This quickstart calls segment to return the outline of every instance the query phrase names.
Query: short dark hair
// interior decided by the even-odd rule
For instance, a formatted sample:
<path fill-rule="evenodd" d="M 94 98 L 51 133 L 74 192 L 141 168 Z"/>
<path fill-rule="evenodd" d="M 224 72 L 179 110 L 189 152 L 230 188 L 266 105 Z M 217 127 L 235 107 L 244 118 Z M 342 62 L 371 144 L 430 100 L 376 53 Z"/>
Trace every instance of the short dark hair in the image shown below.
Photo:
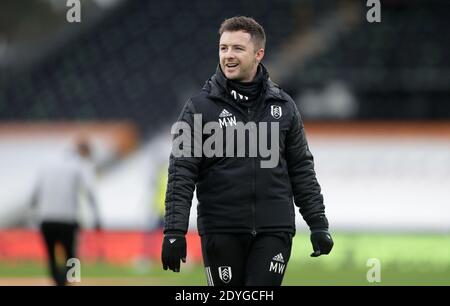
<path fill-rule="evenodd" d="M 262 26 L 251 17 L 240 16 L 237 16 L 224 20 L 220 27 L 219 32 L 220 37 L 224 32 L 229 31 L 229 32 L 242 31 L 249 33 L 255 45 L 256 49 L 265 48 L 266 39 L 265 32 Z"/>

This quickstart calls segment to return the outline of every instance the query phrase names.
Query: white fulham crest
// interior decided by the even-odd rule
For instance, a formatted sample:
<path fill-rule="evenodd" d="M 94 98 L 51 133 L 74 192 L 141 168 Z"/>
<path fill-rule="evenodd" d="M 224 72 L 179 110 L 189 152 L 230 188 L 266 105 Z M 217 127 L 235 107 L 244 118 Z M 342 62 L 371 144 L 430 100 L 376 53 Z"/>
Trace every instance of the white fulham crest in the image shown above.
<path fill-rule="evenodd" d="M 231 267 L 227 266 L 222 266 L 218 268 L 219 274 L 220 279 L 225 283 L 229 283 L 232 277 L 232 274 Z"/>
<path fill-rule="evenodd" d="M 282 110 L 281 106 L 273 105 L 271 105 L 271 115 L 276 119 L 277 119 L 281 118 L 282 114 Z"/>

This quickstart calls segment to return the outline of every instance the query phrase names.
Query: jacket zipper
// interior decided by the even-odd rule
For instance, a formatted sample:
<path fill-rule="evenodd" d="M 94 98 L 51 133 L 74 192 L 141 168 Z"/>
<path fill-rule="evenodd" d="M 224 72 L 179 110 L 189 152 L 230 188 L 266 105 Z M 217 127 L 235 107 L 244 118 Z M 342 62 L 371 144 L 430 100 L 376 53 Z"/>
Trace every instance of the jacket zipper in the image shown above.
<path fill-rule="evenodd" d="M 252 206 L 253 224 L 253 228 L 251 233 L 254 238 L 257 234 L 256 227 L 256 158 L 252 158 L 252 187 L 253 201 Z M 223 101 L 236 111 L 240 112 L 244 114 L 246 113 L 244 112 L 243 112 L 237 107 L 227 99 L 220 99 Z M 251 121 L 252 121 L 254 113 L 251 111 L 251 107 L 248 107 L 247 110 L 248 119 L 247 117 L 247 123 Z M 264 109 L 264 105 L 260 108 Z M 257 106 L 255 110 L 259 108 Z"/>
<path fill-rule="evenodd" d="M 256 167 L 255 162 L 256 164 L 256 158 L 252 157 L 252 192 L 253 198 L 252 207 L 253 225 L 252 236 L 256 236 L 257 235 L 256 226 Z M 253 118 L 251 108 L 249 106 L 248 110 L 249 120 L 250 122 Z"/>

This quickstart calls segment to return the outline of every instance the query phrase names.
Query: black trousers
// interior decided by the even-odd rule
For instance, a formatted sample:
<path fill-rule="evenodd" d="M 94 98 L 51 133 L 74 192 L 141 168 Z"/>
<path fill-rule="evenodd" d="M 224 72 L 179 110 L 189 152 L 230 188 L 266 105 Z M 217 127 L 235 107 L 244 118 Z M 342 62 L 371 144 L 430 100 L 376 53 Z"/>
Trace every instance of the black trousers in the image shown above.
<path fill-rule="evenodd" d="M 213 286 L 280 286 L 282 282 L 291 253 L 292 239 L 292 234 L 281 232 L 279 233 L 262 233 L 255 236 L 248 234 L 230 234 L 226 233 L 203 235 L 201 238 L 202 252 L 208 285 Z"/>
<path fill-rule="evenodd" d="M 76 236 L 78 229 L 78 225 L 75 223 L 70 223 L 47 221 L 41 222 L 41 232 L 45 242 L 48 258 L 48 266 L 49 266 L 51 275 L 56 285 L 61 286 L 68 284 L 66 274 L 68 270 L 66 263 L 68 259 L 76 257 Z M 64 251 L 64 257 L 62 263 L 58 263 L 56 255 L 56 245 L 60 245 Z"/>

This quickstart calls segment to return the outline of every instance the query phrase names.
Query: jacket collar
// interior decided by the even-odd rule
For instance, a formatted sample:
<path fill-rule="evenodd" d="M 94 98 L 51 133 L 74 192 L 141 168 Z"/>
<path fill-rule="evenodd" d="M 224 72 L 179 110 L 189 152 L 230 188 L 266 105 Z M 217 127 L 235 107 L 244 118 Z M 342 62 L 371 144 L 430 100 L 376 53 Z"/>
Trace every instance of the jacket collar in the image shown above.
<path fill-rule="evenodd" d="M 206 83 L 203 89 L 208 91 L 208 97 L 222 100 L 229 101 L 227 90 L 227 84 L 228 80 L 223 73 L 219 65 L 218 65 L 215 73 Z M 263 73 L 264 83 L 263 90 L 265 91 L 264 96 L 265 94 L 264 100 L 274 99 L 284 101 L 286 101 L 282 95 L 279 86 L 270 80 L 268 72 L 264 65 L 260 63 L 261 68 Z"/>

